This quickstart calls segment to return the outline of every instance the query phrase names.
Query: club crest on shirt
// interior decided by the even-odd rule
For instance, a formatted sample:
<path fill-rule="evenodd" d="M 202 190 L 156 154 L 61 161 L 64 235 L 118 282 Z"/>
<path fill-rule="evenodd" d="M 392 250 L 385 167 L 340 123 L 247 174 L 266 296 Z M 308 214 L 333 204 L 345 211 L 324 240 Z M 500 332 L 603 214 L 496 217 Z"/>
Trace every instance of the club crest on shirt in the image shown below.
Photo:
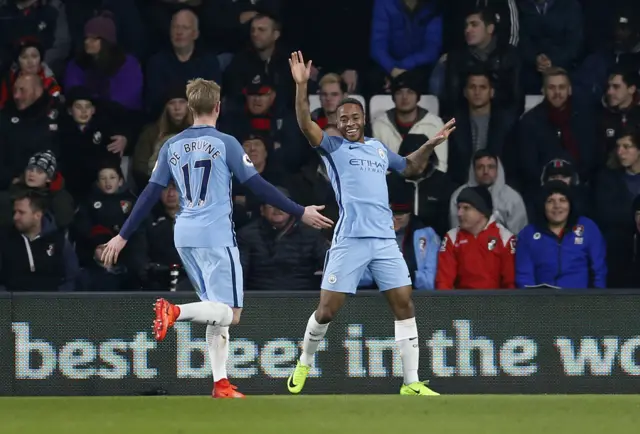
<path fill-rule="evenodd" d="M 440 248 L 440 252 L 445 252 L 446 250 L 447 243 L 447 239 L 443 237 Z"/>
<path fill-rule="evenodd" d="M 49 257 L 53 256 L 55 252 L 54 244 L 49 244 L 49 245 L 46 252 Z"/>
<path fill-rule="evenodd" d="M 576 237 L 582 237 L 584 234 L 584 226 L 582 225 L 576 225 L 575 227 L 574 225 L 573 231 Z"/>
<path fill-rule="evenodd" d="M 98 145 L 101 143 L 102 139 L 102 135 L 100 131 L 96 131 L 93 135 L 93 143 L 97 145 Z"/>
<path fill-rule="evenodd" d="M 421 253 L 424 253 L 426 249 L 426 239 L 425 237 L 421 237 L 419 240 L 419 248 Z"/>
<path fill-rule="evenodd" d="M 335 284 L 337 281 L 337 276 L 336 278 L 335 274 L 330 274 L 328 278 L 328 282 L 331 284 Z"/>
<path fill-rule="evenodd" d="M 611 138 L 615 136 L 615 130 L 610 128 L 606 130 L 606 136 L 609 138 Z"/>
<path fill-rule="evenodd" d="M 120 205 L 122 210 L 124 214 L 128 214 L 130 212 L 131 208 L 131 203 L 130 201 L 126 201 L 122 200 L 124 201 L 120 201 Z"/>
<path fill-rule="evenodd" d="M 383 149 L 382 148 L 378 148 L 378 152 L 379 156 L 383 159 L 385 159 L 386 155 Z"/>
<path fill-rule="evenodd" d="M 495 248 L 497 244 L 497 239 L 493 237 L 491 237 L 488 242 L 488 249 L 489 251 L 493 251 Z"/>

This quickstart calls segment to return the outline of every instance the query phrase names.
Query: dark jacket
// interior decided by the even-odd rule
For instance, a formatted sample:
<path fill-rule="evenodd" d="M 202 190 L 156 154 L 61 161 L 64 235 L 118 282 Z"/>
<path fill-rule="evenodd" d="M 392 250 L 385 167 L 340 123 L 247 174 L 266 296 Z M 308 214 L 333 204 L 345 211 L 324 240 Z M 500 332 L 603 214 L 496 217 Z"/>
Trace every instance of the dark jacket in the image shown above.
<path fill-rule="evenodd" d="M 212 46 L 220 52 L 239 52 L 249 41 L 251 20 L 243 24 L 239 21 L 240 13 L 254 11 L 272 14 L 279 16 L 283 0 L 212 0 L 210 1 L 203 1 L 199 15 L 202 20 L 211 24 L 203 29 L 203 36 L 208 37 L 207 44 Z M 283 26 L 288 29 L 287 25 Z"/>
<path fill-rule="evenodd" d="M 608 287 L 616 288 L 625 286 L 624 276 L 631 265 L 632 251 L 631 240 L 636 231 L 635 224 L 631 213 L 634 197 L 626 185 L 624 170 L 603 169 L 598 175 L 594 183 L 594 217 L 606 241 L 608 253 L 607 258 L 609 272 Z"/>
<path fill-rule="evenodd" d="M 292 199 L 301 205 L 306 206 L 322 204 L 326 207 L 321 213 L 337 223 L 339 216 L 339 207 L 337 203 L 335 193 L 329 180 L 326 176 L 326 171 L 320 157 L 315 153 L 309 163 L 304 165 L 298 172 L 291 176 L 290 181 Z M 331 228 L 322 230 L 323 234 L 327 240 L 332 240 L 335 227 Z"/>
<path fill-rule="evenodd" d="M 201 78 L 221 83 L 221 75 L 220 66 L 217 57 L 212 53 L 196 49 L 188 61 L 182 62 L 178 59 L 173 50 L 169 49 L 160 52 L 151 57 L 147 66 L 145 103 L 145 108 L 154 118 L 162 112 L 168 85 L 187 83 L 190 79 Z"/>
<path fill-rule="evenodd" d="M 369 65 L 369 58 L 365 55 L 354 56 L 352 51 L 348 49 L 335 49 L 344 43 L 344 36 L 341 31 L 328 31 L 325 25 L 309 25 L 310 22 L 321 23 L 330 23 L 331 28 L 340 29 L 349 29 L 349 37 L 350 45 L 357 47 L 367 47 L 370 41 L 371 32 L 372 0 L 325 0 L 316 2 L 312 1 L 289 1 L 283 11 L 283 26 L 286 30 L 283 35 L 287 46 L 302 50 L 306 59 L 312 59 L 314 65 L 323 73 L 341 73 L 346 69 L 359 70 L 361 78 Z"/>
<path fill-rule="evenodd" d="M 496 30 L 498 40 L 513 46 L 518 46 L 519 40 L 519 15 L 516 0 L 458 0 L 443 2 L 444 12 L 444 19 L 447 24 L 444 29 L 445 39 L 444 43 L 445 47 L 444 52 L 449 52 L 460 47 L 464 46 L 465 42 L 464 38 L 465 22 L 468 13 L 480 8 L 489 9 L 495 13 L 499 19 Z"/>
<path fill-rule="evenodd" d="M 435 64 L 439 58 L 442 45 L 442 19 L 438 2 L 430 0 L 420 1 L 418 6 L 412 13 L 408 10 L 402 0 L 375 0 L 373 7 L 373 15 L 370 48 L 371 56 L 385 72 L 390 73 L 393 68 L 398 68 L 410 70 L 423 66 Z"/>
<path fill-rule="evenodd" d="M 61 120 L 61 133 L 62 141 L 59 156 L 60 163 L 59 168 L 66 180 L 68 189 L 78 201 L 84 201 L 92 189 L 100 167 L 108 160 L 120 165 L 120 156 L 107 150 L 107 146 L 112 142 L 111 137 L 115 135 L 127 136 L 128 132 L 119 122 L 115 121 L 107 115 L 102 115 L 98 110 L 88 124 L 82 130 L 69 114 L 65 114 Z M 128 147 L 132 146 L 129 141 Z"/>
<path fill-rule="evenodd" d="M 58 10 L 46 0 L 39 0 L 27 9 L 20 9 L 16 6 L 15 1 L 2 2 L 5 3 L 0 9 L 0 68 L 1 70 L 3 61 L 6 63 L 12 61 L 14 53 L 13 51 L 14 43 L 24 37 L 32 36 L 35 37 L 42 43 L 45 50 L 52 48 L 55 40 L 58 16 Z"/>
<path fill-rule="evenodd" d="M 575 91 L 590 97 L 594 103 L 598 103 L 606 91 L 610 72 L 614 67 L 618 67 L 632 71 L 640 71 L 640 43 L 628 51 L 621 52 L 611 48 L 602 49 L 587 56 L 578 69 L 572 76 L 572 84 Z"/>
<path fill-rule="evenodd" d="M 277 107 L 292 107 L 294 102 L 295 84 L 291 75 L 289 63 L 289 53 L 284 48 L 277 46 L 275 52 L 268 62 L 263 61 L 255 50 L 251 48 L 236 54 L 224 73 L 222 90 L 224 95 L 228 97 L 228 101 L 231 105 L 230 109 L 233 110 L 243 106 L 244 102 L 243 90 L 257 75 L 266 74 L 277 92 L 276 103 Z"/>
<path fill-rule="evenodd" d="M 245 290 L 317 290 L 319 283 L 319 276 L 313 276 L 315 272 L 322 270 L 325 257 L 329 244 L 319 231 L 315 230 L 300 223 L 290 224 L 282 230 L 277 230 L 272 227 L 263 218 L 246 225 L 238 234 L 238 244 L 244 275 Z"/>
<path fill-rule="evenodd" d="M 465 103 L 463 93 L 469 71 L 481 69 L 487 72 L 492 76 L 495 93 L 493 104 L 501 108 L 511 108 L 520 112 L 524 105 L 524 96 L 520 80 L 521 59 L 517 48 L 507 44 L 498 44 L 485 61 L 475 56 L 467 46 L 449 53 L 446 63 L 445 94 L 445 112 L 451 113 L 453 109 Z"/>
<path fill-rule="evenodd" d="M 449 138 L 448 174 L 454 183 L 461 185 L 468 182 L 469 169 L 474 151 L 471 119 L 468 107 L 466 105 L 455 112 L 456 130 Z M 504 164 L 508 179 L 512 175 L 515 156 L 512 148 L 515 148 L 515 128 L 518 119 L 514 111 L 505 109 L 492 108 L 489 123 L 489 128 L 487 140 L 487 150 L 500 157 Z"/>
<path fill-rule="evenodd" d="M 603 156 L 600 159 L 602 166 L 606 163 L 608 154 L 616 149 L 616 141 L 620 132 L 627 126 L 640 125 L 640 94 L 638 94 L 632 105 L 626 109 L 621 109 L 611 108 L 607 106 L 603 99 L 601 114 L 601 122 L 599 128 L 599 133 L 598 137 L 599 141 L 599 150 Z"/>
<path fill-rule="evenodd" d="M 539 6 L 535 0 L 518 0 L 520 16 L 520 41 L 518 49 L 522 56 L 527 68 L 536 68 L 536 57 L 540 54 L 546 54 L 551 61 L 553 66 L 561 67 L 570 70 L 581 52 L 583 40 L 583 32 L 582 9 L 578 0 L 550 0 L 545 3 L 546 6 Z M 544 13 L 539 12 L 538 7 L 545 9 Z"/>
<path fill-rule="evenodd" d="M 83 266 L 94 265 L 94 252 L 96 247 L 109 241 L 113 236 L 117 235 L 131 212 L 136 200 L 135 196 L 124 187 L 118 192 L 114 194 L 105 194 L 95 186 L 93 191 L 86 200 L 79 208 L 76 216 L 74 232 L 78 255 Z"/>
<path fill-rule="evenodd" d="M 4 235 L 0 245 L 0 275 L 4 285 L 11 291 L 74 291 L 78 275 L 78 261 L 72 247 L 62 232 L 57 229 L 52 216 L 45 213 L 43 217 L 41 234 L 33 240 L 28 240 L 14 228 L 9 229 Z"/>
<path fill-rule="evenodd" d="M 0 190 L 7 188 L 12 178 L 17 177 L 25 170 L 29 158 L 37 152 L 51 150 L 57 156 L 59 152 L 59 118 L 61 108 L 58 104 L 56 99 L 52 99 L 48 94 L 44 93 L 41 97 L 26 109 L 19 111 L 11 100 L 0 114 Z"/>
<path fill-rule="evenodd" d="M 276 151 L 282 153 L 283 163 L 295 170 L 304 160 L 307 148 L 311 148 L 299 129 L 295 116 L 287 111 L 274 108 L 271 112 L 264 116 L 255 116 L 245 112 L 228 112 L 220 118 L 220 129 L 234 136 L 240 141 L 249 133 L 256 133 L 268 139 L 274 144 L 279 143 L 280 149 Z"/>
<path fill-rule="evenodd" d="M 573 135 L 580 152 L 580 161 L 576 162 L 562 145 L 559 130 L 549 122 L 549 114 L 548 103 L 544 101 L 523 116 L 519 125 L 518 138 L 520 176 L 521 182 L 525 189 L 538 186 L 540 182 L 540 176 L 544 165 L 554 158 L 562 158 L 572 162 L 578 169 L 581 181 L 587 183 L 593 176 L 593 172 L 598 165 L 597 134 L 595 117 L 590 105 L 572 97 L 571 108 L 572 112 L 571 121 Z"/>
<path fill-rule="evenodd" d="M 254 194 L 251 190 L 234 178 L 232 182 L 232 195 L 234 199 L 239 196 L 245 198 L 244 210 L 247 214 L 247 219 L 249 220 L 259 215 L 260 207 L 262 203 L 261 199 Z M 265 180 L 273 185 L 290 189 L 290 184 L 288 174 L 282 168 L 275 159 L 271 160 L 275 151 L 271 151 L 264 169 L 260 174 Z"/>
<path fill-rule="evenodd" d="M 157 212 L 147 221 L 143 231 L 138 233 L 141 239 L 133 255 L 140 257 L 145 265 L 142 276 L 142 284 L 145 289 L 166 290 L 170 285 L 170 273 L 172 267 L 176 267 L 179 273 L 178 281 L 184 281 L 187 277 L 183 269 L 181 260 L 174 243 L 174 228 L 175 220 L 169 216 L 159 203 Z"/>

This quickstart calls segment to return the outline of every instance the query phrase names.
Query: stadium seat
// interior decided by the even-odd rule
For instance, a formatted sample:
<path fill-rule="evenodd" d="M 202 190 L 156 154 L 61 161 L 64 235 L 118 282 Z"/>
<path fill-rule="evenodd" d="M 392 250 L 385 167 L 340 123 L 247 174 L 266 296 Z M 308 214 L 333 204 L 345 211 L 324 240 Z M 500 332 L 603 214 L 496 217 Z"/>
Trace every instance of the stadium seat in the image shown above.
<path fill-rule="evenodd" d="M 317 109 L 321 107 L 320 99 L 319 95 L 315 94 L 313 94 L 309 96 L 310 111 L 312 112 Z M 367 111 L 367 107 L 365 99 L 362 95 L 353 94 L 348 96 L 356 99 L 361 102 L 363 106 L 365 109 L 365 116 Z"/>
<path fill-rule="evenodd" d="M 391 95 L 376 95 L 371 98 L 369 105 L 369 110 L 371 114 L 370 118 L 372 121 L 388 110 L 394 108 L 393 100 Z M 431 113 L 437 116 L 439 115 L 439 102 L 437 97 L 433 95 L 422 95 L 418 103 L 422 107 L 426 109 Z"/>
<path fill-rule="evenodd" d="M 540 103 L 541 103 L 545 96 L 541 95 L 526 95 L 525 100 L 525 113 L 527 112 L 536 106 Z"/>

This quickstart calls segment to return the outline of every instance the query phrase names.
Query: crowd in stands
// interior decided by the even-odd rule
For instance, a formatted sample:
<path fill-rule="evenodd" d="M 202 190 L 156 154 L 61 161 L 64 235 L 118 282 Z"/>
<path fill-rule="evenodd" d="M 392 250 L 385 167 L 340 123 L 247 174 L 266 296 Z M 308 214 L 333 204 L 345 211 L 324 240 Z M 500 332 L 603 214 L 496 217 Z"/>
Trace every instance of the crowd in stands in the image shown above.
<path fill-rule="evenodd" d="M 180 210 L 177 189 L 169 184 L 148 222 L 131 237 L 116 267 L 105 267 L 100 260 L 103 244 L 117 234 L 149 179 L 163 142 L 192 125 L 185 94 L 186 81 L 200 76 L 222 84 L 223 102 L 218 129 L 237 137 L 259 173 L 300 205 L 326 204 L 325 214 L 337 222 L 339 208 L 320 157 L 307 144 L 298 127 L 293 106 L 295 89 L 288 62 L 290 51 L 300 49 L 313 63 L 310 87 L 314 121 L 330 135 L 338 136 L 336 108 L 346 95 L 362 99 L 368 120 L 366 136 L 377 138 L 403 157 L 412 153 L 454 116 L 458 127 L 448 141 L 436 148 L 424 173 L 410 179 L 388 173 L 389 198 L 397 239 L 417 290 L 551 288 L 640 288 L 640 2 L 580 0 L 326 0 L 318 3 L 295 0 L 0 0 L 0 288 L 12 291 L 191 289 L 173 242 L 173 223 Z M 262 203 L 239 183 L 233 185 L 234 220 L 244 273 L 245 290 L 316 290 L 333 233 L 307 228 L 280 210 Z M 367 272 L 360 283 L 364 289 L 376 286 Z M 181 272 L 177 283 L 170 278 L 174 270 Z"/>

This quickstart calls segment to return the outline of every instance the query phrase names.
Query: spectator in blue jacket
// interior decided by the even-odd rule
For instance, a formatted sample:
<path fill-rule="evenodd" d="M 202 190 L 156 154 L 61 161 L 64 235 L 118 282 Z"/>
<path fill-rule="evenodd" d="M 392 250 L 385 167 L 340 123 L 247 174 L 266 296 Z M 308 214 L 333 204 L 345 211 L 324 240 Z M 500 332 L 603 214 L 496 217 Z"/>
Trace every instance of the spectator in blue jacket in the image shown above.
<path fill-rule="evenodd" d="M 520 12 L 520 38 L 519 49 L 524 60 L 523 75 L 523 83 L 527 94 L 539 94 L 542 80 L 540 74 L 551 67 L 559 67 L 570 71 L 577 60 L 582 48 L 583 38 L 583 30 L 582 9 L 578 0 L 520 0 L 518 4 Z"/>
<path fill-rule="evenodd" d="M 527 226 L 519 233 L 516 250 L 516 285 L 521 288 L 543 286 L 571 289 L 605 288 L 607 275 L 606 250 L 604 239 L 598 227 L 592 220 L 579 215 L 574 205 L 571 189 L 563 181 L 550 181 L 544 187 L 543 203 L 539 204 L 540 214 L 535 222 Z"/>
<path fill-rule="evenodd" d="M 387 77 L 394 78 L 406 71 L 419 68 L 425 70 L 425 91 L 428 84 L 428 78 L 432 67 L 438 61 L 442 45 L 442 19 L 436 0 L 376 0 L 374 4 L 371 40 L 371 56 L 384 71 Z"/>
<path fill-rule="evenodd" d="M 418 290 L 434 290 L 437 267 L 437 261 L 441 240 L 432 227 L 425 226 L 412 212 L 414 208 L 411 189 L 404 185 L 391 190 L 390 196 L 396 240 L 410 271 L 410 275 L 414 288 Z M 358 286 L 363 287 L 369 287 L 373 285 L 373 277 L 367 268 Z"/>

